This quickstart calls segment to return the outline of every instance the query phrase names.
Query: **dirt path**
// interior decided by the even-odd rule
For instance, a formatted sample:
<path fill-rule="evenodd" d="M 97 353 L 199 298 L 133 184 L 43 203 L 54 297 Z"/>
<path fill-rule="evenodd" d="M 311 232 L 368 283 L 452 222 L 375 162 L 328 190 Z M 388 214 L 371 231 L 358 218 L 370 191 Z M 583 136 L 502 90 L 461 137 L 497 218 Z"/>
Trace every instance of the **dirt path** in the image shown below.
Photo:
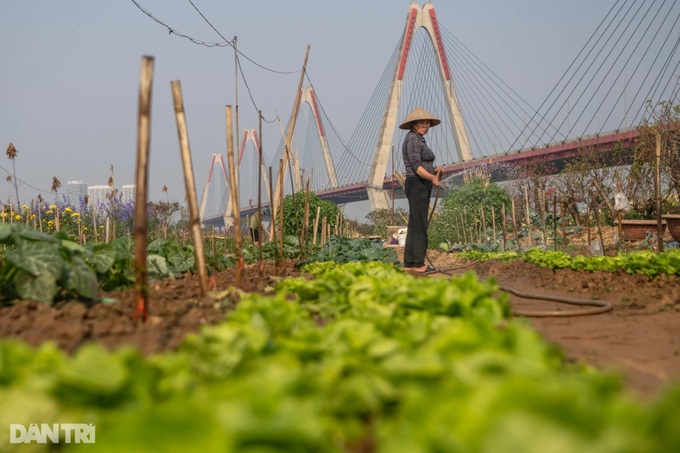
<path fill-rule="evenodd" d="M 577 272 L 569 270 L 551 270 L 519 261 L 507 262 L 492 261 L 476 263 L 457 261 L 449 255 L 433 253 L 429 255 L 437 267 L 454 274 L 472 270 L 482 279 L 494 278 L 501 286 L 528 293 L 579 299 L 587 301 L 608 301 L 614 308 L 608 313 L 584 316 L 528 317 L 529 321 L 550 341 L 562 348 L 569 360 L 582 361 L 600 369 L 623 374 L 625 385 L 634 393 L 644 397 L 652 396 L 670 382 L 680 382 L 680 277 L 664 277 L 652 280 L 640 275 L 631 275 L 621 272 Z M 582 307 L 541 300 L 525 299 L 510 294 L 510 302 L 514 310 L 525 312 L 551 310 L 565 313 Z"/>

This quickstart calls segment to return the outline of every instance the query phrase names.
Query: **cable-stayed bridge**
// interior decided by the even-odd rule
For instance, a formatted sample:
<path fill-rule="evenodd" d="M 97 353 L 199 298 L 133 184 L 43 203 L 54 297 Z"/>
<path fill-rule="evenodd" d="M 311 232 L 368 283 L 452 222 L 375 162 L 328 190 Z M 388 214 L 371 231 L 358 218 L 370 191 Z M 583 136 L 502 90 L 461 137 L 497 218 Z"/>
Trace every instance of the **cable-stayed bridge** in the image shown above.
<path fill-rule="evenodd" d="M 568 160 L 587 152 L 607 152 L 616 144 L 630 150 L 637 141 L 637 126 L 652 119 L 653 108 L 660 102 L 678 102 L 680 95 L 680 2 L 659 0 L 617 0 L 540 106 L 531 106 L 449 31 L 431 3 L 410 2 L 404 27 L 398 38 L 393 52 L 352 136 L 344 141 L 337 133 L 321 102 L 323 95 L 316 92 L 308 79 L 298 94 L 293 111 L 298 114 L 289 120 L 286 131 L 295 125 L 288 153 L 283 138 L 274 156 L 260 166 L 256 130 L 245 129 L 239 151 L 240 215 L 252 213 L 257 207 L 258 191 L 266 210 L 273 194 L 275 207 L 279 189 L 287 194 L 305 187 L 306 182 L 319 197 L 341 204 L 370 199 L 371 209 L 388 208 L 392 192 L 397 198 L 403 195 L 392 174 L 404 171 L 400 145 L 406 133 L 396 127 L 414 107 L 423 107 L 442 120 L 440 125 L 429 130 L 426 140 L 437 156 L 436 165 L 445 167 L 444 179 L 483 168 L 499 180 L 508 175 L 511 168 L 533 162 L 550 162 L 558 169 Z M 211 162 L 211 174 L 203 195 L 212 192 L 216 207 L 202 210 L 204 223 L 222 226 L 231 212 L 227 194 L 226 173 L 212 171 L 215 167 Z M 285 172 L 283 181 L 278 179 L 279 166 L 285 156 Z M 263 168 L 262 178 L 258 178 L 258 168 Z M 274 170 L 270 180 L 267 168 Z"/>

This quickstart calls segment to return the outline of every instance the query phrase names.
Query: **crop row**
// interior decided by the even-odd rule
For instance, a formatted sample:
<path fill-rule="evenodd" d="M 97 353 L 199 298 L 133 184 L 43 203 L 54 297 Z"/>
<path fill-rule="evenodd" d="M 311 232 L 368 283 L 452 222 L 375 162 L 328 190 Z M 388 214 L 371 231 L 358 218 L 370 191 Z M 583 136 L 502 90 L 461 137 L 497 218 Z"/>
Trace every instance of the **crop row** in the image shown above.
<path fill-rule="evenodd" d="M 512 318 L 506 297 L 496 297 L 496 283 L 478 281 L 472 272 L 449 280 L 414 278 L 390 264 L 315 262 L 303 268 L 316 277 L 283 279 L 272 296 L 250 295 L 242 299 L 224 322 L 189 337 L 176 352 L 144 358 L 132 348 L 108 352 L 94 344 L 84 346 L 71 358 L 47 344 L 36 350 L 10 341 L 0 342 L 0 425 L 40 423 L 92 423 L 96 428 L 96 444 L 62 444 L 64 451 L 113 452 L 125 451 L 316 452 L 372 451 L 379 452 L 598 452 L 669 452 L 680 444 L 680 388 L 672 388 L 653 403 L 643 405 L 624 392 L 619 377 L 598 372 L 584 365 L 566 363 L 561 351 L 545 341 L 525 320 Z M 0 448 L 9 445 L 6 430 L 0 430 Z"/>

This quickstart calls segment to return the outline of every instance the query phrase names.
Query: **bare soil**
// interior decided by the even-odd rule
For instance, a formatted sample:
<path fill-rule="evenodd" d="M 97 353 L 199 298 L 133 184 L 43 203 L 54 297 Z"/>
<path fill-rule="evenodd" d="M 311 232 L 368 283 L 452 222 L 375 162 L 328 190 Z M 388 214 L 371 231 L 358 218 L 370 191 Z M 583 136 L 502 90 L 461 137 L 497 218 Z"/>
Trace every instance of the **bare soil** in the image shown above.
<path fill-rule="evenodd" d="M 543 268 L 516 260 L 511 262 L 490 261 L 480 262 L 465 262 L 450 254 L 430 252 L 428 256 L 436 268 L 447 272 L 430 274 L 423 278 L 440 278 L 472 270 L 482 279 L 494 278 L 503 288 L 510 288 L 527 293 L 610 302 L 614 308 L 609 312 L 595 315 L 569 316 L 569 311 L 581 308 L 556 302 L 509 296 L 513 309 L 522 311 L 551 310 L 559 312 L 559 316 L 527 318 L 547 339 L 562 348 L 569 360 L 585 362 L 597 368 L 622 374 L 626 386 L 633 393 L 643 397 L 653 396 L 665 386 L 680 381 L 680 277 L 662 277 L 654 279 L 618 272 L 580 272 Z M 188 333 L 197 332 L 203 325 L 218 323 L 239 300 L 234 270 L 214 274 L 217 291 L 223 292 L 218 303 L 213 297 L 201 297 L 197 276 L 151 283 L 148 323 L 133 321 L 134 290 L 104 295 L 118 302 L 96 304 L 90 307 L 74 302 L 52 307 L 32 301 L 21 301 L 14 306 L 0 308 L 0 338 L 16 338 L 35 346 L 50 340 L 70 354 L 85 342 L 95 341 L 109 348 L 132 345 L 146 355 L 176 349 Z M 266 263 L 261 276 L 256 265 L 247 267 L 242 276 L 241 292 L 268 293 L 276 279 L 300 274 L 290 265 L 279 269 L 272 263 Z"/>

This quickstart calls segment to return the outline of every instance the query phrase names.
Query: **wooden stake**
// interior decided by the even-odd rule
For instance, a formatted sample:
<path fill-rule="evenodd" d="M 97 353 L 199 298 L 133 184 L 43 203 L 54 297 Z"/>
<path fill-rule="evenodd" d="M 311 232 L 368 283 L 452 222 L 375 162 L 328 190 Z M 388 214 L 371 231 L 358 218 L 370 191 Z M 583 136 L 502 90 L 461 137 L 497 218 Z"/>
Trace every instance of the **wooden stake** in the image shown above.
<path fill-rule="evenodd" d="M 622 227 L 622 223 L 623 215 L 621 210 L 616 211 L 618 223 L 617 226 L 618 240 L 622 242 L 623 231 Z M 617 193 L 620 193 L 622 190 L 622 185 L 620 176 L 618 172 L 616 172 L 617 186 Z"/>
<path fill-rule="evenodd" d="M 520 241 L 519 234 L 517 227 L 516 215 L 515 204 L 514 199 L 511 199 L 511 206 L 513 225 L 513 229 L 515 234 L 515 238 L 517 243 L 518 251 L 521 251 Z"/>
<path fill-rule="evenodd" d="M 533 246 L 533 231 L 530 215 L 530 208 L 528 192 L 528 188 L 529 187 L 525 186 L 525 193 L 526 213 L 527 233 L 529 247 Z"/>
<path fill-rule="evenodd" d="M 479 241 L 480 244 L 484 242 L 486 242 L 486 219 L 484 216 L 484 207 L 480 205 L 479 210 L 481 211 L 482 217 L 482 221 L 481 228 L 482 228 L 480 236 Z"/>
<path fill-rule="evenodd" d="M 136 191 L 134 221 L 135 281 L 134 287 L 136 304 L 134 314 L 135 321 L 140 318 L 144 323 L 148 317 L 148 292 L 146 259 L 147 237 L 147 203 L 148 165 L 150 149 L 150 128 L 151 105 L 154 65 L 154 58 L 147 56 L 142 58 L 138 103 L 138 130 L 136 180 Z"/>
<path fill-rule="evenodd" d="M 199 212 L 192 161 L 181 86 L 180 81 L 172 81 L 171 86 L 173 95 L 175 112 L 180 146 L 180 152 L 182 161 L 189 214 L 189 227 L 192 236 L 201 296 L 205 295 L 208 285 L 207 265 L 205 260 L 204 245 Z"/>
<path fill-rule="evenodd" d="M 507 231 L 506 220 L 506 209 L 505 204 L 503 204 L 501 210 L 502 233 L 503 237 L 503 246 L 504 252 L 507 251 L 507 239 L 506 235 Z"/>
<path fill-rule="evenodd" d="M 566 219 L 564 213 L 564 203 L 560 203 L 560 217 L 561 221 L 562 237 L 566 244 Z"/>
<path fill-rule="evenodd" d="M 554 195 L 553 204 L 553 219 L 554 225 L 553 224 L 554 245 L 554 250 L 557 251 L 557 199 L 556 195 Z"/>
<path fill-rule="evenodd" d="M 591 237 L 590 218 L 590 206 L 587 206 L 586 216 L 587 234 L 587 241 L 589 248 L 591 244 Z"/>
<path fill-rule="evenodd" d="M 262 210 L 262 192 L 261 188 L 262 184 L 262 171 L 263 167 L 262 146 L 262 116 L 261 111 L 258 111 L 258 117 L 259 121 L 258 126 L 259 131 L 258 150 L 258 185 L 257 204 L 258 214 L 260 217 L 258 235 L 264 236 L 264 229 L 262 226 L 262 219 L 263 215 Z M 258 246 L 258 276 L 262 277 L 264 274 L 264 265 L 262 248 L 262 244 L 265 238 L 260 236 Z M 237 122 L 237 131 L 238 129 L 238 120 Z"/>
<path fill-rule="evenodd" d="M 664 232 L 662 223 L 661 202 L 661 175 L 660 171 L 661 149 L 661 135 L 657 131 L 656 138 L 656 169 L 655 186 L 656 208 L 657 214 L 656 218 L 657 222 L 657 253 L 662 253 L 664 248 L 663 237 Z"/>
<path fill-rule="evenodd" d="M 496 242 L 496 224 L 495 213 L 495 209 L 492 205 L 492 236 L 493 234 L 492 243 L 495 244 Z"/>
<path fill-rule="evenodd" d="M 242 243 L 240 217 L 239 194 L 237 179 L 237 165 L 234 153 L 234 137 L 233 130 L 232 105 L 226 105 L 227 153 L 228 163 L 230 178 L 230 193 L 232 201 L 232 214 L 234 226 L 235 253 L 236 263 L 236 284 L 237 288 L 241 288 L 243 278 L 242 274 L 244 265 L 242 251 Z"/>
<path fill-rule="evenodd" d="M 313 233 L 314 237 L 313 238 L 313 245 L 316 246 L 317 244 L 317 237 L 319 224 L 321 208 L 320 206 L 317 206 L 317 211 L 315 221 L 314 220 Z"/>

